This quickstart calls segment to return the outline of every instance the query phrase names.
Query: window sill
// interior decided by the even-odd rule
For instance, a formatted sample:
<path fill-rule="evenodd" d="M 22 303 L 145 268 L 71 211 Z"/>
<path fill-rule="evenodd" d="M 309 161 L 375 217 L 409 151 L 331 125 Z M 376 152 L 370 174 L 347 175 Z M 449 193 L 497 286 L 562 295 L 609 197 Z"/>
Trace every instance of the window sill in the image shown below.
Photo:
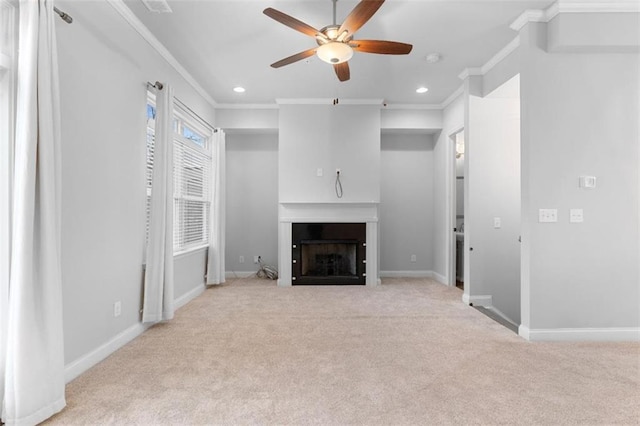
<path fill-rule="evenodd" d="M 191 248 L 175 253 L 174 254 L 174 260 L 177 259 L 199 252 L 208 250 L 208 245 L 204 245 L 206 246 L 199 246 Z"/>

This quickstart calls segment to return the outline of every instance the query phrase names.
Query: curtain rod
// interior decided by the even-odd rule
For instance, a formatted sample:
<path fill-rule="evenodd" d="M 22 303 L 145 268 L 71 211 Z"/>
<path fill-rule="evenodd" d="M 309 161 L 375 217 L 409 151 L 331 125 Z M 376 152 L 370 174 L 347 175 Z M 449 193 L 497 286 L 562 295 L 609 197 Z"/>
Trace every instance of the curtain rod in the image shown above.
<path fill-rule="evenodd" d="M 73 18 L 71 16 L 54 6 L 54 12 L 58 14 L 59 15 L 61 19 L 70 24 L 73 22 Z"/>
<path fill-rule="evenodd" d="M 178 104 L 182 108 L 188 111 L 205 126 L 211 128 L 215 133 L 218 129 L 213 126 L 206 120 L 188 106 L 178 98 L 174 96 L 174 103 Z M 147 87 L 151 87 L 161 91 L 164 88 L 163 83 L 156 81 L 155 83 L 147 82 Z"/>

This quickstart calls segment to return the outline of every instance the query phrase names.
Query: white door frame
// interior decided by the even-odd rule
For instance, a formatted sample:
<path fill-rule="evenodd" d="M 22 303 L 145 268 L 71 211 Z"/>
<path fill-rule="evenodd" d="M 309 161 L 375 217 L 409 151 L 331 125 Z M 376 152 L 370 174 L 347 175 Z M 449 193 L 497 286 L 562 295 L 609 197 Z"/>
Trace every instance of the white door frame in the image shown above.
<path fill-rule="evenodd" d="M 448 202 L 447 211 L 448 211 L 446 223 L 447 223 L 447 239 L 446 237 L 447 245 L 448 260 L 447 271 L 447 285 L 456 287 L 456 237 L 453 230 L 456 226 L 456 202 L 457 198 L 456 189 L 456 135 L 464 130 L 464 126 L 460 126 L 447 136 L 448 145 L 446 150 L 447 172 L 447 196 Z"/>

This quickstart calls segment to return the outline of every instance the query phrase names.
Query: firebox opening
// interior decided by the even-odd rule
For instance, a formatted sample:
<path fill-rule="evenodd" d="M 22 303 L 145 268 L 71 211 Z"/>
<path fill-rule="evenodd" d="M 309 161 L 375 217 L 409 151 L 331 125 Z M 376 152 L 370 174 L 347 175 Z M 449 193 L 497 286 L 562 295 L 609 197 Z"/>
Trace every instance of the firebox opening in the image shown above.
<path fill-rule="evenodd" d="M 360 285 L 366 284 L 366 223 L 292 223 L 292 284 L 297 285 L 319 285 L 323 284 L 330 285 L 355 284 Z"/>
<path fill-rule="evenodd" d="M 334 242 L 302 241 L 301 246 L 302 250 L 301 263 L 301 276 L 348 276 L 352 277 L 357 276 L 356 263 L 356 254 L 357 242 Z"/>

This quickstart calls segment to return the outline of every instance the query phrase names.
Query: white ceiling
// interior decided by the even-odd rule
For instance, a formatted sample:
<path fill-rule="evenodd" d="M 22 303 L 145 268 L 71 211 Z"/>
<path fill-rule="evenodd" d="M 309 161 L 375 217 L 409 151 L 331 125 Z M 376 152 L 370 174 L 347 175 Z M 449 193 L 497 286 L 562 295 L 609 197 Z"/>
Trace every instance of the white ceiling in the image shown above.
<path fill-rule="evenodd" d="M 390 104 L 440 104 L 462 84 L 458 76 L 465 68 L 480 67 L 517 35 L 509 26 L 525 9 L 545 9 L 554 0 L 465 1 L 431 0 L 388 0 L 364 27 L 358 31 L 355 38 L 391 40 L 413 44 L 413 51 L 407 56 L 375 55 L 356 52 L 350 62 L 351 80 L 342 83 L 338 81 L 331 66 L 314 57 L 277 69 L 270 68 L 270 63 L 315 46 L 314 40 L 267 17 L 261 12 L 267 7 L 273 7 L 318 29 L 332 23 L 332 0 L 167 0 L 174 13 L 161 14 L 149 12 L 140 0 L 125 0 L 126 4 L 157 38 L 209 93 L 219 103 L 273 104 L 277 98 L 305 98 L 382 99 Z M 337 21 L 341 22 L 359 1 L 353 0 L 339 0 L 337 6 Z M 428 64 L 425 57 L 434 51 L 442 55 L 441 62 Z M 425 85 L 430 90 L 425 94 L 416 94 L 415 88 Z M 245 86 L 246 92 L 240 95 L 231 90 L 236 86 Z"/>

